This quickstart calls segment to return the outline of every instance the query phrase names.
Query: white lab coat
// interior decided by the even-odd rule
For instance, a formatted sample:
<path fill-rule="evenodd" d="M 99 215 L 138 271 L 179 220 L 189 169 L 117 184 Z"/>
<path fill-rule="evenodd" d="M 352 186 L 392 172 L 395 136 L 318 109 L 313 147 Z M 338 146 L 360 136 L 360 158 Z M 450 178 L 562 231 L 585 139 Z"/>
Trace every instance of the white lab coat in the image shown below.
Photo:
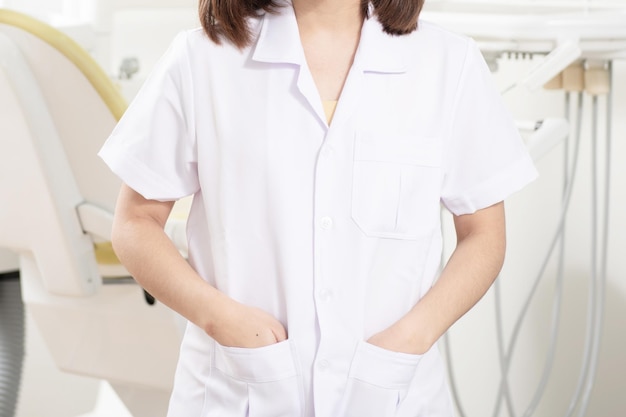
<path fill-rule="evenodd" d="M 330 126 L 326 122 L 322 104 L 304 57 L 292 8 L 287 6 L 277 15 L 266 14 L 251 24 L 258 35 L 251 46 L 240 51 L 229 45 L 213 45 L 199 28 L 177 37 L 99 154 L 128 185 L 149 199 L 172 200 L 195 194 L 188 223 L 189 262 L 205 280 L 238 301 L 265 310 L 283 323 L 288 331 L 288 341 L 257 349 L 222 347 L 195 325 L 189 324 L 182 344 L 169 417 L 452 417 L 453 411 L 441 359 L 435 347 L 422 356 L 390 352 L 363 342 L 399 319 L 427 292 L 436 277 L 442 248 L 439 218 L 441 202 L 455 214 L 470 213 L 500 201 L 533 179 L 536 173 L 474 42 L 423 21 L 411 35 L 395 37 L 384 34 L 375 17 L 365 22 L 355 59 Z"/>

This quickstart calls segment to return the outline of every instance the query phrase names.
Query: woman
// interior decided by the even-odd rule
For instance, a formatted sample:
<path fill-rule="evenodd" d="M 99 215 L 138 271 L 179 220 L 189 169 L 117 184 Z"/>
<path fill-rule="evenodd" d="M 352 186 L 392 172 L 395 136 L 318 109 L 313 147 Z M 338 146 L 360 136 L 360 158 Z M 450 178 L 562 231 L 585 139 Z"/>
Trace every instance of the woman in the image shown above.
<path fill-rule="evenodd" d="M 536 173 L 474 42 L 417 19 L 423 1 L 297 0 L 272 3 L 262 0 L 200 1 L 201 29 L 185 32 L 177 37 L 101 151 L 101 156 L 124 181 L 117 207 L 112 241 L 118 256 L 145 289 L 190 321 L 182 344 L 169 417 L 246 416 L 452 417 L 453 411 L 435 341 L 483 296 L 501 268 L 505 251 L 504 198 L 533 179 Z M 175 199 L 194 194 L 188 225 L 189 261 L 182 258 L 162 230 Z M 442 247 L 439 219 L 440 203 L 453 213 L 458 245 L 442 273 L 437 273 Z"/>

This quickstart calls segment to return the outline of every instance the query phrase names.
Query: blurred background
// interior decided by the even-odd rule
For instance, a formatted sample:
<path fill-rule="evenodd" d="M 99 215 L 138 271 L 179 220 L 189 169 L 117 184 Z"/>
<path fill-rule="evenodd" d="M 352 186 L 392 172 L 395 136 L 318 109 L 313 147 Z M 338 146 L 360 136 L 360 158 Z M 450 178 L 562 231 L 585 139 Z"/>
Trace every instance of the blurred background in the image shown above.
<path fill-rule="evenodd" d="M 626 243 L 626 60 L 626 1 L 526 0 L 463 1 L 427 0 L 423 18 L 476 38 L 492 68 L 494 77 L 529 146 L 533 145 L 540 179 L 507 201 L 508 255 L 498 285 L 475 308 L 452 328 L 441 346 L 445 349 L 460 416 L 524 416 L 556 417 L 582 414 L 595 417 L 620 417 L 626 415 L 626 337 L 626 258 L 623 254 Z M 198 26 L 196 0 L 0 0 L 0 8 L 18 11 L 49 24 L 72 38 L 98 63 L 126 100 L 130 102 L 160 56 L 178 31 Z M 15 417 L 131 416 L 124 403 L 105 380 L 59 370 L 27 305 L 25 359 Z M 601 74 L 582 84 L 568 84 L 562 73 Z M 443 213 L 447 250 L 453 247 L 454 237 L 449 216 Z M 18 264 L 14 255 L 0 251 L 0 264 L 8 271 Z"/>

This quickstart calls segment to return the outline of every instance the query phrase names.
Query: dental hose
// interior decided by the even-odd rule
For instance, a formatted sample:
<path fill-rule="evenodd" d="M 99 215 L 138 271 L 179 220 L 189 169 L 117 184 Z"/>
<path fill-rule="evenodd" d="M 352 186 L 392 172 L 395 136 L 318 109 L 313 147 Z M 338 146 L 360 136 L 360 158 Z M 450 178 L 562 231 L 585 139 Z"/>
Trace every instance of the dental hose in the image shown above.
<path fill-rule="evenodd" d="M 503 351 L 504 342 L 499 342 L 499 352 L 502 369 L 502 378 L 493 415 L 494 417 L 498 415 L 503 398 L 507 401 L 509 415 L 515 416 L 508 388 L 507 379 L 510 364 L 521 328 L 525 317 L 554 251 L 562 240 L 566 217 L 571 199 L 580 152 L 582 113 L 582 93 L 579 93 L 578 98 L 577 124 L 573 162 L 565 181 L 566 186 L 564 192 L 562 205 L 556 230 L 532 287 L 517 318 L 506 353 Z M 547 383 L 552 363 L 549 359 L 553 357 L 556 344 L 556 335 L 560 314 L 561 295 L 558 294 L 562 278 L 557 280 L 557 292 L 552 313 L 552 332 L 548 352 L 548 359 L 545 364 L 539 386 L 524 415 L 530 415 L 539 402 L 543 391 L 539 388 L 544 387 Z M 498 322 L 501 327 L 497 327 L 498 338 L 502 339 L 503 330 L 499 319 Z M 501 311 L 497 309 L 496 317 L 501 316 Z M 495 295 L 499 300 L 499 294 L 497 290 Z M 498 301 L 496 307 L 500 306 Z"/>
<path fill-rule="evenodd" d="M 12 272 L 0 274 L 0 417 L 14 417 L 16 408 L 21 378 L 24 353 L 24 309 L 22 301 L 19 276 L 19 272 Z"/>
<path fill-rule="evenodd" d="M 553 367 L 556 350 L 557 340 L 560 326 L 561 310 L 563 295 L 565 252 L 565 220 L 561 230 L 557 257 L 558 259 L 552 312 L 551 316 L 550 339 L 548 345 L 548 349 L 540 381 L 531 400 L 522 417 L 529 417 L 535 412 L 543 396 Z M 569 160 L 569 156 L 570 152 L 569 147 L 570 138 L 569 136 L 564 140 L 563 159 L 563 187 L 562 192 L 563 204 L 565 204 L 569 185 L 573 180 L 573 171 L 570 175 Z M 570 110 L 571 94 L 565 94 L 565 113 L 566 120 L 571 121 Z M 581 117 L 581 108 L 579 107 L 578 121 Z M 579 122 L 577 128 L 580 132 L 581 126 Z M 579 102 L 582 99 L 582 95 L 578 95 Z"/>
<path fill-rule="evenodd" d="M 604 208 L 603 217 L 601 257 L 600 269 L 598 285 L 598 310 L 595 324 L 596 332 L 592 348 L 592 356 L 591 363 L 579 416 L 583 417 L 586 413 L 596 375 L 602 331 L 602 324 L 604 320 L 604 304 L 606 296 L 607 267 L 608 263 L 608 244 L 610 212 L 610 190 L 612 143 L 612 113 L 613 107 L 612 102 L 613 98 L 612 89 L 612 62 L 608 62 L 609 82 L 609 91 L 607 97 L 606 143 L 605 172 Z"/>
<path fill-rule="evenodd" d="M 509 365 L 522 323 L 554 250 L 559 242 L 559 272 L 562 270 L 565 221 L 573 189 L 575 174 L 577 170 L 578 158 L 582 133 L 582 93 L 578 93 L 577 125 L 573 160 L 571 169 L 566 156 L 564 169 L 565 173 L 562 207 L 560 212 L 556 230 L 545 258 L 531 290 L 518 317 L 507 353 L 505 353 L 499 291 L 499 279 L 495 281 L 494 287 L 496 302 L 496 322 L 499 356 L 502 372 L 502 378 L 493 415 L 497 417 L 503 398 L 506 400 L 508 411 L 511 417 L 516 416 L 508 390 L 507 377 Z M 556 335 L 560 314 L 562 277 L 561 271 L 557 279 L 557 292 L 555 296 L 555 304 L 552 314 L 552 335 L 549 345 L 549 351 L 539 387 L 546 386 L 556 345 Z M 460 417 L 467 417 L 461 404 L 452 364 L 450 360 L 451 356 L 449 336 L 446 332 L 444 336 L 444 354 L 449 358 L 447 370 L 451 392 Z M 528 409 L 534 408 L 541 398 L 541 392 L 538 388 Z M 569 114 L 569 95 L 566 95 L 567 103 L 566 109 Z M 566 142 L 565 152 L 569 153 L 568 143 Z"/>
<path fill-rule="evenodd" d="M 557 280 L 557 287 L 555 297 L 555 302 L 552 315 L 552 335 L 549 350 L 541 381 L 532 401 L 525 414 L 530 416 L 541 398 L 545 386 L 547 382 L 554 356 L 560 311 L 563 275 L 562 270 L 563 245 L 564 241 L 563 235 L 565 218 L 568 209 L 574 181 L 574 175 L 577 170 L 577 165 L 581 135 L 582 105 L 582 95 L 579 93 L 576 144 L 573 167 L 569 169 L 567 156 L 565 160 L 565 172 L 563 204 L 557 229 L 551 244 L 550 249 L 542 266 L 532 290 L 519 317 L 507 355 L 504 354 L 504 342 L 502 336 L 501 309 L 499 305 L 500 300 L 497 286 L 496 289 L 496 306 L 497 312 L 496 316 L 498 332 L 498 340 L 503 379 L 498 394 L 498 398 L 494 413 L 494 417 L 498 413 L 503 397 L 507 399 L 508 410 L 511 416 L 515 416 L 506 381 L 506 377 L 510 361 L 518 334 L 521 328 L 522 321 L 525 316 L 540 280 L 544 273 L 550 258 L 557 244 L 560 243 L 559 270 Z M 457 387 L 452 366 L 448 366 L 448 374 L 452 393 L 460 416 L 465 417 L 459 398 Z M 451 358 L 448 335 L 444 336 L 445 344 L 446 357 Z M 569 109 L 569 96 L 567 96 L 567 109 Z M 567 145 L 565 151 L 569 153 Z"/>
<path fill-rule="evenodd" d="M 590 283 L 590 291 L 588 311 L 587 333 L 588 337 L 585 345 L 584 362 L 576 389 L 566 413 L 566 417 L 572 416 L 578 404 L 580 404 L 578 416 L 583 417 L 587 411 L 596 375 L 601 337 L 601 332 L 604 314 L 603 310 L 606 292 L 609 222 L 610 186 L 610 181 L 612 142 L 612 63 L 608 62 L 607 116 L 606 121 L 605 175 L 604 203 L 600 267 L 597 263 L 598 245 L 597 199 L 598 183 L 597 150 L 598 94 L 593 95 L 593 103 L 594 109 L 593 116 L 592 157 L 592 191 L 594 198 L 592 202 L 592 279 Z"/>
<path fill-rule="evenodd" d="M 594 326 L 596 317 L 595 301 L 597 297 L 597 201 L 597 181 L 596 162 L 597 154 L 596 150 L 597 142 L 597 138 L 595 133 L 597 122 L 597 97 L 593 96 L 593 113 L 592 122 L 593 126 L 592 143 L 592 200 L 591 211 L 592 215 L 591 234 L 591 268 L 588 298 L 588 317 L 585 334 L 585 343 L 583 357 L 583 362 L 578 382 L 567 411 L 564 417 L 571 417 L 574 413 L 580 398 L 580 395 L 587 380 L 591 361 L 590 358 L 593 347 L 593 340 L 595 337 L 595 330 Z"/>

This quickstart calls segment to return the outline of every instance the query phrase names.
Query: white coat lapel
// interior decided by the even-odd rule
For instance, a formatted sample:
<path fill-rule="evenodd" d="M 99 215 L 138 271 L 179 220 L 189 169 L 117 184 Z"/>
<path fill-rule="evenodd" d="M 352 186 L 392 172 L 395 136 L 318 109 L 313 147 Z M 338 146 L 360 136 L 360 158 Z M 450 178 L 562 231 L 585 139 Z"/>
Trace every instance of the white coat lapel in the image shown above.
<path fill-rule="evenodd" d="M 347 121 L 359 107 L 368 103 L 363 103 L 363 91 L 367 88 L 366 73 L 376 73 L 399 74 L 406 72 L 405 62 L 400 45 L 403 41 L 401 37 L 393 37 L 383 32 L 381 25 L 375 17 L 371 17 L 364 22 L 359 43 L 353 64 L 343 89 L 335 114 L 334 121 Z"/>
<path fill-rule="evenodd" d="M 305 98 L 321 122 L 325 124 L 325 115 L 318 91 L 307 64 L 301 43 L 295 15 L 291 4 L 284 4 L 277 14 L 270 14 L 266 13 L 263 19 L 261 31 L 252 57 L 253 61 L 277 64 L 291 64 L 299 67 L 297 85 L 300 92 Z"/>

